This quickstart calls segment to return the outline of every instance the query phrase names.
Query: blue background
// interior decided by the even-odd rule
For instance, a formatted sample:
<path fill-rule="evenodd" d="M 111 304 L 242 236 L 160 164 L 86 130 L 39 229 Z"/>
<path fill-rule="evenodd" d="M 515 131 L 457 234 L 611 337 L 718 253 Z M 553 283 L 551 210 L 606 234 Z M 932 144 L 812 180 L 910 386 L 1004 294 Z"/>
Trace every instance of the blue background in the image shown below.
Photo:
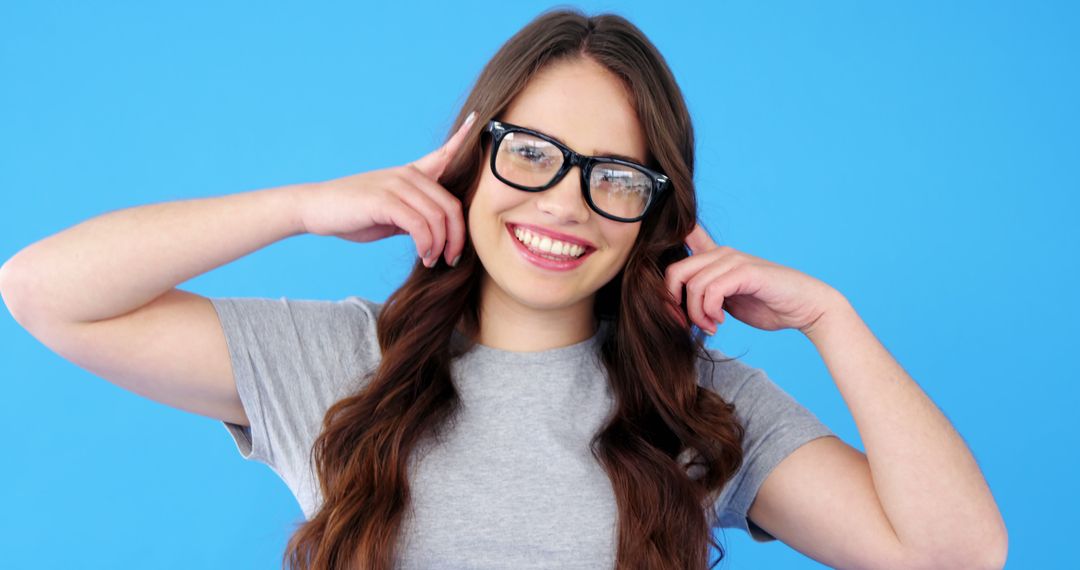
<path fill-rule="evenodd" d="M 886 3 L 851 2 L 761 3 L 591 2 L 578 5 L 590 12 L 615 9 L 642 28 L 664 54 L 683 88 L 696 126 L 701 217 L 718 242 L 811 274 L 842 291 L 892 353 L 948 416 L 975 452 L 1011 531 L 1009 568 L 1080 567 L 1073 539 L 1078 498 L 1077 361 L 1078 153 L 1077 8 L 1073 2 L 924 2 Z M 5 2 L 0 8 L 0 187 L 5 216 L 0 232 L 0 260 L 39 239 L 106 212 L 133 206 L 319 180 L 406 163 L 439 146 L 481 67 L 512 34 L 551 3 L 386 6 L 320 2 Z M 1 542 L 9 568 L 277 568 L 290 527 L 303 516 L 285 485 L 266 466 L 242 461 L 220 422 L 154 402 L 109 384 L 52 353 L 5 313 L 0 318 L 0 428 L 3 434 Z M 367 245 L 307 235 L 284 240 L 181 285 L 203 295 L 337 299 L 354 294 L 382 300 L 403 280 L 415 251 L 407 235 Z M 852 418 L 812 344 L 796 331 L 765 332 L 729 319 L 710 344 L 760 367 L 850 443 L 863 449 Z M 727 530 L 727 568 L 822 567 L 781 543 L 757 544 L 737 530 Z"/>

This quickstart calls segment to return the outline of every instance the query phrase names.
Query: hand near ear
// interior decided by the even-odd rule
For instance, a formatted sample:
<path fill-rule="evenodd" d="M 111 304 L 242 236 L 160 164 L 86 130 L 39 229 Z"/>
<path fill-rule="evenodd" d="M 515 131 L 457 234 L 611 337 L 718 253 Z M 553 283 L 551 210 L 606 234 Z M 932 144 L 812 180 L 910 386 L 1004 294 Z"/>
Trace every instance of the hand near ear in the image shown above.
<path fill-rule="evenodd" d="M 316 235 L 330 235 L 357 242 L 369 242 L 400 234 L 410 233 L 425 267 L 434 267 L 441 255 L 452 267 L 465 247 L 466 227 L 462 205 L 458 198 L 437 182 L 439 178 L 465 141 L 475 120 L 475 112 L 470 114 L 450 139 L 430 153 L 405 165 L 361 173 L 313 184 L 311 190 L 302 195 L 299 214 L 307 232 Z"/>
<path fill-rule="evenodd" d="M 738 320 L 757 328 L 770 331 L 791 328 L 807 334 L 822 315 L 844 297 L 828 284 L 801 272 L 715 243 L 702 226 L 696 225 L 685 241 L 692 255 L 669 266 L 664 277 L 669 291 L 678 304 L 682 302 L 682 288 L 686 287 L 687 311 L 692 322 L 710 334 L 715 334 L 718 325 L 723 323 L 725 310 Z"/>

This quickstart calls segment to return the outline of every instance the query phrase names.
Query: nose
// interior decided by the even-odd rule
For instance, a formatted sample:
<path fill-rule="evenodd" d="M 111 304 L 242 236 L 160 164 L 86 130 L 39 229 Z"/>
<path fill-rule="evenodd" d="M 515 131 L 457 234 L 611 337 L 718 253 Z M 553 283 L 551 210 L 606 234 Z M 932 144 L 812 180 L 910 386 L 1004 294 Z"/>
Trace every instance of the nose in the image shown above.
<path fill-rule="evenodd" d="M 560 222 L 567 223 L 585 223 L 589 218 L 591 212 L 582 192 L 581 167 L 574 165 L 556 185 L 542 192 L 537 193 L 536 204 L 539 210 L 548 214 Z"/>

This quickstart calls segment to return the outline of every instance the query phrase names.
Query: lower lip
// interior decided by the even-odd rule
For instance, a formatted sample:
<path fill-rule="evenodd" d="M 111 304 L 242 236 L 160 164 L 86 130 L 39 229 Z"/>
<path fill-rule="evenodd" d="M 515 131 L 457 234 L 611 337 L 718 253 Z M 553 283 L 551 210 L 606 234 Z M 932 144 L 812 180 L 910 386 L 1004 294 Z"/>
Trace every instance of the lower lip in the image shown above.
<path fill-rule="evenodd" d="M 511 240 L 525 259 L 542 268 L 557 271 L 566 271 L 571 270 L 581 265 L 588 256 L 591 255 L 592 251 L 587 251 L 580 257 L 564 261 L 557 261 L 542 257 L 534 253 L 529 249 L 519 240 L 515 236 L 511 227 L 506 226 L 510 235 Z"/>

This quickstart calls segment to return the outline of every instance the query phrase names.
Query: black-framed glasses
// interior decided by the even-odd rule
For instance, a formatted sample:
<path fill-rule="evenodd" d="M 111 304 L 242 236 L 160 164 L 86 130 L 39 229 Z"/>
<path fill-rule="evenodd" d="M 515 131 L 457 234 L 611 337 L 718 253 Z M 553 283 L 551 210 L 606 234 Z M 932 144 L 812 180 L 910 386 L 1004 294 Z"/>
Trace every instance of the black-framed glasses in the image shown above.
<path fill-rule="evenodd" d="M 582 193 L 589 207 L 602 216 L 619 222 L 635 222 L 643 219 L 658 201 L 671 183 L 667 176 L 635 162 L 617 157 L 581 155 L 553 137 L 531 129 L 491 119 L 484 131 L 493 135 L 490 166 L 493 173 L 499 180 L 515 188 L 530 192 L 544 191 L 555 185 L 575 166 L 580 166 Z"/>

